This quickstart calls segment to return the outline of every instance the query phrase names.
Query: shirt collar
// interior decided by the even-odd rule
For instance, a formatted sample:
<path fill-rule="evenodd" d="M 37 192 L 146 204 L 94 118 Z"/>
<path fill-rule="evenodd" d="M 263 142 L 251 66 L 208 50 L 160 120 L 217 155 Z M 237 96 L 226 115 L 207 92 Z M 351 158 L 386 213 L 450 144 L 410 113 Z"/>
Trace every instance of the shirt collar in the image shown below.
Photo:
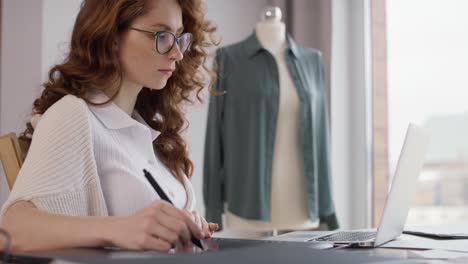
<path fill-rule="evenodd" d="M 245 40 L 244 45 L 246 51 L 249 58 L 253 57 L 255 55 L 260 51 L 265 50 L 264 48 L 259 41 L 255 31 L 255 29 L 252 34 Z M 287 34 L 286 36 L 287 44 L 286 50 L 290 52 L 295 58 L 299 57 L 297 44 L 296 43 L 290 35 L 291 34 Z"/>
<path fill-rule="evenodd" d="M 137 110 L 134 110 L 132 115 L 135 120 L 149 128 L 150 131 L 152 136 L 152 139 L 153 141 L 162 133 L 158 131 L 149 126 L 147 123 L 139 113 Z"/>
<path fill-rule="evenodd" d="M 137 110 L 133 110 L 132 116 L 130 116 L 118 106 L 114 103 L 111 100 L 108 104 L 97 106 L 88 103 L 89 108 L 94 115 L 103 123 L 106 128 L 114 130 L 115 129 L 121 129 L 133 126 L 138 126 L 142 124 L 150 130 L 152 137 L 153 142 L 160 134 L 160 132 L 150 127 Z M 96 103 L 102 103 L 107 101 L 110 99 L 103 92 L 99 91 L 97 92 L 93 92 L 88 98 L 91 102 Z"/>

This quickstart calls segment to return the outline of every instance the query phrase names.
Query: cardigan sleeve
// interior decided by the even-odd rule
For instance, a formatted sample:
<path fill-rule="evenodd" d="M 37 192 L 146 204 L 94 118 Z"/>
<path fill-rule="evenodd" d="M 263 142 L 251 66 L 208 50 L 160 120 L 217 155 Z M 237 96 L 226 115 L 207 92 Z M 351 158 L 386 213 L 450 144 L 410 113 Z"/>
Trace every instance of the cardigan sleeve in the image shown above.
<path fill-rule="evenodd" d="M 93 150 L 89 111 L 85 101 L 74 96 L 68 95 L 58 101 L 45 112 L 35 130 L 29 151 L 8 199 L 3 206 L 0 215 L 3 216 L 7 209 L 16 202 L 23 200 L 32 202 L 39 209 L 52 213 L 75 216 L 108 215 L 108 213 L 100 184 Z"/>

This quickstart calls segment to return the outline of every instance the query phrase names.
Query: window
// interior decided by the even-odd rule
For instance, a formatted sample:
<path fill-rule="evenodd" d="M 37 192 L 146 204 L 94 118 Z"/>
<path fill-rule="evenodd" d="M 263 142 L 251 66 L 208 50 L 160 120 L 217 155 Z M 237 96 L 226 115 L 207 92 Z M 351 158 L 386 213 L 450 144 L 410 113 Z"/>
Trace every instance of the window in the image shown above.
<path fill-rule="evenodd" d="M 388 119 L 387 127 L 388 137 L 388 153 L 389 175 L 393 175 L 401 148 L 407 124 L 411 121 L 426 127 L 431 132 L 431 140 L 423 170 L 419 178 L 418 190 L 407 220 L 407 225 L 418 225 L 444 223 L 458 223 L 468 221 L 468 32 L 468 17 L 466 13 L 468 9 L 468 0 L 392 0 L 386 2 L 387 87 Z"/>

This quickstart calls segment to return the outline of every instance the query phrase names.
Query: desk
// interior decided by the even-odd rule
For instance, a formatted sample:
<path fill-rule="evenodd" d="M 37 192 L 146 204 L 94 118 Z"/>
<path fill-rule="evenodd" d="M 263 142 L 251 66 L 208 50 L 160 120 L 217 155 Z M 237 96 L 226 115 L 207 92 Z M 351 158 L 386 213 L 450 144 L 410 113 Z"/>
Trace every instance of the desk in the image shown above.
<path fill-rule="evenodd" d="M 56 251 L 44 252 L 31 253 L 29 255 L 46 257 L 49 256 L 59 257 L 67 259 L 68 258 L 72 259 L 77 256 L 90 257 L 90 259 L 94 259 L 97 257 L 111 257 L 112 252 L 108 250 L 92 249 L 71 249 L 69 250 L 60 250 Z M 349 251 L 353 253 L 358 253 L 363 254 L 374 257 L 376 256 L 389 258 L 396 259 L 415 259 L 414 257 L 410 257 L 411 255 L 409 250 L 395 249 L 381 249 L 378 248 L 374 249 L 339 249 L 340 252 Z M 449 263 L 442 260 L 425 260 L 425 263 L 436 264 Z M 311 263 L 308 260 L 307 263 Z"/>
<path fill-rule="evenodd" d="M 295 242 L 288 242 L 290 243 L 272 244 L 263 246 L 255 243 L 251 246 L 247 245 L 243 248 L 231 249 L 215 252 L 206 252 L 199 254 L 189 254 L 185 253 L 177 255 L 169 254 L 154 253 L 152 260 L 146 254 L 153 254 L 152 252 L 137 252 L 121 251 L 101 249 L 80 249 L 58 250 L 54 251 L 29 253 L 28 255 L 58 258 L 80 263 L 154 263 L 155 258 L 158 259 L 158 263 L 184 263 L 189 260 L 192 263 L 221 263 L 225 264 L 236 263 L 286 263 L 290 264 L 301 263 L 345 263 L 349 264 L 354 263 L 377 263 L 384 258 L 395 260 L 416 260 L 409 250 L 379 248 L 369 249 L 356 249 L 314 250 L 312 245 L 303 243 Z M 424 260 L 424 262 L 409 262 L 412 263 L 429 263 L 433 264 L 450 263 L 450 262 L 439 260 Z M 129 259 L 127 253 L 134 255 L 142 255 L 137 259 Z M 218 240 L 206 240 L 207 244 L 216 244 Z"/>

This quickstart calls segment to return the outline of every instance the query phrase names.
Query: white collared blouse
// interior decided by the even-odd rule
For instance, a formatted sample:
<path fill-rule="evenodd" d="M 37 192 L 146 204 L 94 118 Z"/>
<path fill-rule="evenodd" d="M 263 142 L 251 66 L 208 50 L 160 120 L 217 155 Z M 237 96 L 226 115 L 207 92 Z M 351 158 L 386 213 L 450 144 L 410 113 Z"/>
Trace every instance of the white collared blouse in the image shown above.
<path fill-rule="evenodd" d="M 159 132 L 151 128 L 136 111 L 130 116 L 112 102 L 103 106 L 94 106 L 72 95 L 67 95 L 57 102 L 46 111 L 38 123 L 34 133 L 30 149 L 10 195 L 2 208 L 1 215 L 14 203 L 21 200 L 31 201 L 40 209 L 54 213 L 69 215 L 130 215 L 160 198 L 144 176 L 143 169 L 148 170 L 173 202 L 176 207 L 192 210 L 194 206 L 193 188 L 188 178 L 184 177 L 183 183 L 179 182 L 154 153 L 152 142 L 159 136 Z M 101 93 L 96 93 L 89 98 L 92 102 L 99 103 L 107 101 L 108 97 Z"/>
<path fill-rule="evenodd" d="M 186 186 L 179 182 L 155 154 L 152 143 L 161 133 L 153 129 L 145 122 L 138 112 L 134 111 L 131 117 L 115 104 L 111 102 L 103 107 L 88 105 L 93 115 L 91 123 L 97 168 L 106 202 L 110 215 L 128 215 L 132 213 L 155 200 L 160 198 L 144 176 L 143 168 L 149 171 L 177 208 L 192 208 L 193 194 L 192 186 L 188 180 L 184 181 Z M 110 98 L 100 93 L 91 98 L 91 102 L 105 102 Z M 187 193 L 191 195 L 187 200 Z"/>

